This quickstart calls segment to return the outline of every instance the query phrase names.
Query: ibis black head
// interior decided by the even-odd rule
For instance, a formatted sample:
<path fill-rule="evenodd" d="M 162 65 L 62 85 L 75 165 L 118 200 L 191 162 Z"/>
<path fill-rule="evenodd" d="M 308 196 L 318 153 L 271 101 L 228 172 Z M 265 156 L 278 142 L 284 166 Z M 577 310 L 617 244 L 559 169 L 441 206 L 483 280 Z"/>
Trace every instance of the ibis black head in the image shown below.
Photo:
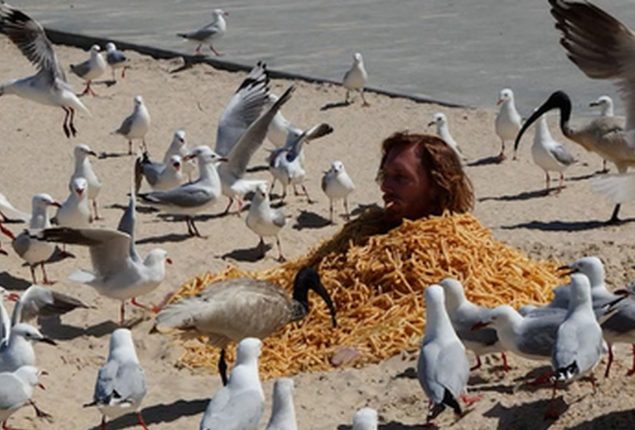
<path fill-rule="evenodd" d="M 568 125 L 571 113 L 571 101 L 567 94 L 560 90 L 558 90 L 551 95 L 524 123 L 517 136 L 514 143 L 514 152 L 516 152 L 521 138 L 528 127 L 545 113 L 556 108 L 560 110 L 560 126 L 565 135 L 567 134 L 565 131 Z"/>
<path fill-rule="evenodd" d="M 313 267 L 304 267 L 298 271 L 294 280 L 293 299 L 300 303 L 308 312 L 309 307 L 308 300 L 308 290 L 312 290 L 318 294 L 324 301 L 329 309 L 331 316 L 333 327 L 337 327 L 336 312 L 333 302 L 328 292 L 322 284 L 318 273 Z"/>

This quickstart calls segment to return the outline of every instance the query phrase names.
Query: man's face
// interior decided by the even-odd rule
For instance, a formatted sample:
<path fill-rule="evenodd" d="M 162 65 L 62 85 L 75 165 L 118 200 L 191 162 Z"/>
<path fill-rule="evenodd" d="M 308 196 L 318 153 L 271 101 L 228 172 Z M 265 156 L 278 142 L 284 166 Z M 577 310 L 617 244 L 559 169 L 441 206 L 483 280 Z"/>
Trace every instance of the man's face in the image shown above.
<path fill-rule="evenodd" d="M 435 208 L 431 207 L 436 197 L 436 190 L 422 164 L 417 146 L 413 144 L 396 145 L 388 151 L 381 173 L 381 188 L 387 214 L 394 220 L 400 220 L 404 218 L 414 220 L 430 214 Z"/>

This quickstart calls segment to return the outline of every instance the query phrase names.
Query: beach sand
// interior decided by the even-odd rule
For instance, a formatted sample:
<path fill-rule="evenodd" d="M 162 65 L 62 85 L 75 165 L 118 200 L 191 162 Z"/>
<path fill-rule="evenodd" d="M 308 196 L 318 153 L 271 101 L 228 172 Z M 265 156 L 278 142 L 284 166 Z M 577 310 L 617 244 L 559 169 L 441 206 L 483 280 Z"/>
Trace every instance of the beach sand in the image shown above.
<path fill-rule="evenodd" d="M 284 208 L 289 223 L 280 235 L 286 258 L 296 258 L 338 230 L 345 220 L 338 217 L 336 226 L 328 225 L 328 201 L 319 188 L 321 175 L 335 159 L 343 161 L 358 188 L 350 198 L 351 209 L 381 202 L 375 178 L 381 140 L 397 130 L 435 131 L 426 126 L 436 111 L 447 113 L 452 133 L 468 158 L 467 172 L 474 183 L 477 199 L 475 214 L 500 239 L 538 258 L 554 258 L 566 262 L 584 255 L 597 255 L 605 261 L 609 286 L 619 288 L 635 278 L 632 242 L 635 223 L 607 227 L 601 224 L 611 215 L 611 204 L 591 191 L 590 181 L 602 160 L 571 143 L 567 144 L 580 161 L 567 172 L 566 188 L 558 195 L 543 195 L 544 175 L 530 158 L 531 135 L 521 144 L 519 161 L 509 159 L 500 165 L 487 161 L 500 150 L 493 126 L 495 109 L 451 109 L 368 93 L 369 108 L 358 102 L 349 107 L 320 111 L 321 105 L 342 100 L 345 92 L 337 86 L 273 80 L 270 87 L 278 94 L 293 83 L 298 89 L 282 111 L 295 123 L 304 126 L 327 121 L 336 132 L 306 146 L 307 186 L 314 205 L 290 193 Z M 143 95 L 153 120 L 147 141 L 152 157 L 161 158 L 176 129 L 185 128 L 190 147 L 202 144 L 214 145 L 217 122 L 222 109 L 245 75 L 221 72 L 202 64 L 179 73 L 169 73 L 180 66 L 179 61 L 158 61 L 129 52 L 132 67 L 126 78 L 113 87 L 94 86 L 100 96 L 83 98 L 93 116 L 79 115 L 76 122 L 79 133 L 76 139 L 66 140 L 61 129 L 63 111 L 10 96 L 1 97 L 2 139 L 0 146 L 0 190 L 19 208 L 29 211 L 32 194 L 45 191 L 58 200 L 65 200 L 72 166 L 72 147 L 83 142 L 98 152 L 125 153 L 128 145 L 122 137 L 110 134 L 132 109 L 134 95 Z M 596 371 L 599 383 L 595 395 L 589 383 L 577 382 L 558 393 L 564 413 L 556 422 L 543 422 L 542 416 L 551 393 L 550 387 L 514 390 L 520 379 L 549 363 L 533 363 L 511 357 L 512 371 L 502 376 L 497 359 L 488 357 L 482 370 L 473 373 L 469 391 L 483 397 L 458 421 L 447 411 L 436 422 L 446 429 L 559 429 L 628 428 L 634 419 L 635 387 L 632 378 L 623 376 L 630 365 L 629 346 L 619 344 L 611 378 L 603 379 L 603 363 Z M 71 284 L 65 280 L 74 268 L 91 266 L 86 249 L 69 248 L 78 257 L 48 266 L 49 277 L 59 281 L 51 288 L 79 297 L 97 309 L 75 311 L 58 321 L 47 321 L 42 331 L 59 341 L 59 346 L 37 345 L 38 365 L 51 374 L 41 379 L 47 390 L 37 390 L 34 398 L 41 408 L 55 415 L 53 425 L 35 418 L 31 408 L 22 409 L 11 418 L 10 425 L 30 429 L 76 429 L 99 428 L 100 412 L 81 406 L 91 401 L 96 374 L 107 353 L 109 335 L 117 325 L 119 303 L 97 295 L 90 287 Z M 294 375 L 297 418 L 301 429 L 347 429 L 355 410 L 368 405 L 378 410 L 383 429 L 415 429 L 424 424 L 428 404 L 415 375 L 416 356 L 403 355 L 360 369 L 335 369 L 330 372 Z M 194 275 L 235 264 L 248 270 L 276 266 L 274 247 L 263 260 L 254 260 L 258 237 L 245 226 L 245 216 L 210 217 L 196 224 L 207 239 L 188 238 L 184 222 L 174 222 L 140 210 L 137 227 L 138 246 L 142 255 L 154 247 L 166 248 L 174 262 L 163 285 L 139 301 L 157 302 Z M 220 387 L 219 376 L 206 370 L 179 369 L 176 365 L 181 350 L 170 337 L 150 333 L 151 315 L 132 330 L 149 389 L 141 411 L 151 429 L 196 428 L 210 396 Z M 115 228 L 130 189 L 133 157 L 121 156 L 92 161 L 104 185 L 99 199 L 104 219 L 95 225 Z M 30 285 L 29 271 L 2 238 L 8 257 L 0 257 L 0 286 L 20 291 Z M 0 39 L 0 79 L 28 76 L 34 69 L 4 37 Z M 88 54 L 74 48 L 56 47 L 60 60 L 66 65 L 84 60 Z M 134 427 L 134 415 L 114 420 L 109 429 Z M 268 420 L 273 381 L 263 383 L 268 405 L 261 424 Z M 268 141 L 253 159 L 252 166 L 264 166 Z M 635 204 L 626 204 L 621 215 L 631 222 L 635 217 Z M 144 316 L 143 311 L 128 307 L 128 316 Z M 69 80 L 79 92 L 83 84 L 73 75 Z M 267 171 L 259 170 L 252 177 L 269 178 Z M 18 232 L 24 225 L 12 224 L 7 227 Z M 225 208 L 222 200 L 214 213 Z"/>

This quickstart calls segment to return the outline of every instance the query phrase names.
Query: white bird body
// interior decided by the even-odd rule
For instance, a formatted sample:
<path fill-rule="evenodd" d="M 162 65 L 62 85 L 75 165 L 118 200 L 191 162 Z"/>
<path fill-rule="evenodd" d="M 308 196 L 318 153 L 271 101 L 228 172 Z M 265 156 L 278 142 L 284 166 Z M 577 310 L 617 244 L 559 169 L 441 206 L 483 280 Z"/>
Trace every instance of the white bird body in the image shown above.
<path fill-rule="evenodd" d="M 447 118 L 445 114 L 439 112 L 434 114 L 434 120 L 427 125 L 436 125 L 437 135 L 447 143 L 453 150 L 456 153 L 460 160 L 465 160 L 465 157 L 462 152 L 458 144 L 450 133 Z"/>
<path fill-rule="evenodd" d="M 614 103 L 611 97 L 606 95 L 603 95 L 593 102 L 590 103 L 589 107 L 600 107 L 600 116 L 605 117 L 614 117 Z"/>
<path fill-rule="evenodd" d="M 0 346 L 0 372 L 13 372 L 23 366 L 34 366 L 36 363 L 36 356 L 31 342 L 44 342 L 56 346 L 55 342 L 45 337 L 37 328 L 25 323 L 19 323 L 11 327 L 3 327 L 3 331 L 9 331 L 9 336 L 8 341 Z"/>
<path fill-rule="evenodd" d="M 13 240 L 12 245 L 17 254 L 32 267 L 46 261 L 52 256 L 55 251 L 55 246 L 31 237 L 29 233 L 51 227 L 48 211 L 48 206 L 61 206 L 56 202 L 47 194 L 37 194 L 32 199 L 32 211 L 29 230 L 21 233 Z"/>
<path fill-rule="evenodd" d="M 376 410 L 369 407 L 360 409 L 356 412 L 353 418 L 352 430 L 378 430 L 378 415 Z"/>
<path fill-rule="evenodd" d="M 348 202 L 348 196 L 355 190 L 355 186 L 352 180 L 348 174 L 342 162 L 337 160 L 332 162 L 330 169 L 323 174 L 321 185 L 323 191 L 329 199 L 330 215 L 331 222 L 333 222 L 333 203 L 338 200 L 343 200 L 346 216 L 349 217 Z"/>
<path fill-rule="evenodd" d="M 102 186 L 101 182 L 94 171 L 88 156 L 94 156 L 98 155 L 87 146 L 83 144 L 81 145 L 77 145 L 74 149 L 74 170 L 69 182 L 69 188 L 71 188 L 73 180 L 79 177 L 84 178 L 88 184 L 88 198 L 94 201 L 98 196 Z"/>
<path fill-rule="evenodd" d="M 38 377 L 40 373 L 37 369 L 31 366 L 25 366 L 13 372 L 4 372 L 0 373 L 0 423 L 4 427 L 9 417 L 18 410 L 29 403 L 32 397 L 34 387 L 38 385 Z"/>
<path fill-rule="evenodd" d="M 538 122 L 535 131 L 533 144 L 531 148 L 531 152 L 534 163 L 543 169 L 547 173 L 551 171 L 560 172 L 564 172 L 574 161 L 573 157 L 562 144 L 554 140 L 549 130 L 545 116 L 543 115 Z"/>
<path fill-rule="evenodd" d="M 78 308 L 88 309 L 90 306 L 75 298 L 48 288 L 33 284 L 25 291 L 21 295 L 17 301 L 13 310 L 11 320 L 11 326 L 23 322 L 29 323 L 37 318 L 64 314 Z"/>
<path fill-rule="evenodd" d="M 368 74 L 365 68 L 363 58 L 360 52 L 352 55 L 354 60 L 350 69 L 345 74 L 342 83 L 342 85 L 347 89 L 345 102 L 348 103 L 349 93 L 351 91 L 358 91 L 362 98 L 364 107 L 369 105 L 364 98 L 364 87 L 366 86 L 368 79 Z"/>
<path fill-rule="evenodd" d="M 504 159 L 504 149 L 506 141 L 513 141 L 520 130 L 522 119 L 515 106 L 514 97 L 514 92 L 510 89 L 506 88 L 501 90 L 497 104 L 499 104 L 500 108 L 495 119 L 495 130 L 497 135 L 501 141 L 501 153 L 499 154 L 499 158 Z"/>
<path fill-rule="evenodd" d="M 129 143 L 129 154 L 132 154 L 132 140 L 142 140 L 142 148 L 147 149 L 145 146 L 145 137 L 150 128 L 151 122 L 151 117 L 142 97 L 140 96 L 135 96 L 134 101 L 134 108 L 132 113 L 124 119 L 120 126 L 114 133 L 121 135 L 127 139 Z"/>
<path fill-rule="evenodd" d="M 120 68 L 124 70 L 122 70 L 122 79 L 125 75 L 126 64 L 128 60 L 124 53 L 122 51 L 118 50 L 115 44 L 111 42 L 106 44 L 106 62 L 110 67 L 112 71 L 112 79 L 116 81 L 115 75 L 115 71 Z"/>
<path fill-rule="evenodd" d="M 79 77 L 88 82 L 96 79 L 102 76 L 105 72 L 108 66 L 106 59 L 104 58 L 98 45 L 93 45 L 90 50 L 90 58 L 82 63 L 70 66 L 72 72 L 76 74 Z"/>
<path fill-rule="evenodd" d="M 273 393 L 272 414 L 265 430 L 298 430 L 297 425 L 293 397 L 294 384 L 292 378 L 280 378 L 275 381 Z"/>
<path fill-rule="evenodd" d="M 249 337 L 242 340 L 238 345 L 236 363 L 233 368 L 227 385 L 221 388 L 212 398 L 205 411 L 200 424 L 200 430 L 214 430 L 218 429 L 231 430 L 256 430 L 264 409 L 264 396 L 258 372 L 258 361 L 263 343 L 258 339 Z"/>
<path fill-rule="evenodd" d="M 183 163 L 180 155 L 172 155 L 169 159 L 167 163 L 159 163 L 151 161 L 147 152 L 144 152 L 141 157 L 138 157 L 135 163 L 135 186 L 137 194 L 141 186 L 142 179 L 145 178 L 153 191 L 162 191 L 172 189 L 181 185 L 184 179 L 181 168 Z"/>
<path fill-rule="evenodd" d="M 280 243 L 278 236 L 279 232 L 286 225 L 286 219 L 284 213 L 279 209 L 272 208 L 270 202 L 268 192 L 268 188 L 266 184 L 262 184 L 257 187 L 251 202 L 248 214 L 246 218 L 246 226 L 260 237 L 260 244 L 264 254 L 264 237 L 276 237 L 276 241 L 279 253 L 279 259 L 283 259 Z"/>
<path fill-rule="evenodd" d="M 464 347 L 454 330 L 444 304 L 444 289 L 438 285 L 430 285 L 425 290 L 426 312 L 426 326 L 417 366 L 417 374 L 420 383 L 431 404 L 428 420 L 433 419 L 447 406 L 451 406 L 456 414 L 461 414 L 461 409 L 458 403 L 458 397 L 465 393 L 469 376 L 469 366 Z"/>
<path fill-rule="evenodd" d="M 147 391 L 144 372 L 138 360 L 130 329 L 119 328 L 113 332 L 110 342 L 108 358 L 105 365 L 100 368 L 97 379 L 92 402 L 89 406 L 97 406 L 105 418 L 113 419 L 131 412 L 136 412 L 140 423 L 144 423 L 139 413 L 139 409 Z"/>
<path fill-rule="evenodd" d="M 78 177 L 71 180 L 71 192 L 66 200 L 62 203 L 55 216 L 58 226 L 62 227 L 83 228 L 89 226 L 91 213 L 88 203 L 88 198 L 87 194 L 88 184 L 85 178 Z"/>
<path fill-rule="evenodd" d="M 184 130 L 177 130 L 174 134 L 171 142 L 163 157 L 163 164 L 169 163 L 173 155 L 177 155 L 180 156 L 183 163 L 182 166 L 182 170 L 189 178 L 196 168 L 196 161 L 193 159 L 183 162 L 183 160 L 190 154 L 190 150 L 188 147 L 186 139 L 186 134 Z"/>
<path fill-rule="evenodd" d="M 31 215 L 25 212 L 19 210 L 14 207 L 6 197 L 6 196 L 0 193 L 0 214 L 4 215 L 10 219 L 15 219 L 20 220 L 24 222 L 30 222 Z"/>

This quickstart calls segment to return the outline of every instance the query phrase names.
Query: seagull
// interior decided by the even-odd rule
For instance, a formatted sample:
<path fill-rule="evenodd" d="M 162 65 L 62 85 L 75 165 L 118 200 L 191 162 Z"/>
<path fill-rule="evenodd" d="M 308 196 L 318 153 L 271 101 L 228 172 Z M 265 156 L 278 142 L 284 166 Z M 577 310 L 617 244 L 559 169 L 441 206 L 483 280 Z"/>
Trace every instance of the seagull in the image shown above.
<path fill-rule="evenodd" d="M 499 111 L 496 116 L 495 123 L 495 130 L 497 135 L 501 141 L 501 151 L 497 158 L 502 162 L 505 158 L 505 143 L 508 141 L 512 141 L 516 138 L 521 127 L 522 119 L 515 106 L 514 99 L 514 94 L 512 90 L 508 88 L 501 90 L 497 103 L 500 107 Z"/>
<path fill-rule="evenodd" d="M 141 148 L 145 151 L 147 151 L 145 136 L 149 130 L 151 122 L 151 118 L 143 99 L 139 94 L 134 99 L 134 109 L 131 115 L 125 118 L 118 129 L 113 133 L 121 135 L 128 140 L 129 149 L 128 154 L 132 156 L 132 140 L 142 140 Z"/>
<path fill-rule="evenodd" d="M 185 298 L 164 307 L 156 317 L 154 331 L 164 332 L 176 329 L 198 335 L 207 336 L 211 344 L 222 349 L 218 365 L 223 384 L 227 382 L 226 374 L 225 349 L 231 341 L 239 341 L 247 337 L 266 338 L 288 323 L 302 319 L 309 313 L 308 291 L 312 290 L 324 300 L 331 314 L 332 326 L 337 327 L 335 306 L 328 292 L 321 283 L 319 275 L 315 269 L 306 267 L 299 270 L 295 277 L 293 285 L 293 298 L 289 297 L 287 292 L 278 285 L 265 281 L 248 278 L 238 278 L 214 282 L 195 296 Z"/>
<path fill-rule="evenodd" d="M 0 6 L 0 28 L 18 48 L 27 59 L 38 68 L 38 72 L 34 75 L 24 78 L 11 80 L 0 84 L 0 96 L 7 94 L 13 94 L 46 105 L 61 107 L 65 113 L 63 124 L 63 130 L 67 138 L 76 135 L 77 131 L 74 124 L 75 113 L 79 110 L 90 115 L 88 110 L 75 94 L 72 88 L 68 83 L 63 69 L 58 60 L 52 45 L 40 23 L 36 21 L 21 11 L 3 3 Z"/>
<path fill-rule="evenodd" d="M 21 296 L 16 294 L 9 294 L 7 299 L 16 301 L 12 314 L 11 321 L 11 325 L 14 326 L 22 322 L 29 323 L 39 317 L 47 317 L 61 315 L 79 308 L 86 309 L 93 308 L 80 300 L 52 289 L 33 284 L 23 292 Z"/>
<path fill-rule="evenodd" d="M 194 157 L 198 162 L 199 178 L 195 181 L 164 191 L 158 191 L 138 195 L 142 200 L 168 213 L 178 215 L 184 215 L 190 236 L 202 237 L 195 224 L 193 216 L 209 209 L 216 203 L 221 193 L 221 182 L 215 163 L 228 161 L 227 159 L 218 155 L 207 146 L 199 146 L 186 156 L 184 162 Z"/>
<path fill-rule="evenodd" d="M 293 399 L 294 383 L 292 378 L 279 378 L 274 382 L 272 409 L 272 414 L 265 430 L 298 430 Z"/>
<path fill-rule="evenodd" d="M 229 14 L 221 9 L 215 9 L 212 13 L 212 22 L 209 24 L 197 30 L 186 33 L 177 33 L 178 36 L 198 44 L 196 51 L 196 55 L 202 55 L 201 48 L 204 44 L 209 46 L 213 53 L 217 56 L 222 56 L 223 54 L 215 49 L 212 42 L 221 38 L 222 38 L 226 30 L 226 22 L 224 17 Z"/>
<path fill-rule="evenodd" d="M 92 81 L 102 76 L 105 72 L 108 66 L 108 62 L 104 58 L 101 52 L 101 48 L 97 45 L 93 45 L 90 50 L 90 58 L 84 62 L 70 66 L 70 70 L 76 75 L 81 78 L 86 82 L 86 86 L 84 90 L 80 95 L 81 96 L 88 94 L 95 96 L 98 95 L 92 90 L 91 85 Z"/>
<path fill-rule="evenodd" d="M 182 169 L 182 158 L 178 155 L 172 155 L 166 164 L 151 161 L 146 150 L 141 157 L 137 158 L 135 165 L 135 191 L 138 193 L 144 178 L 153 191 L 162 191 L 171 189 L 180 186 L 183 181 Z"/>
<path fill-rule="evenodd" d="M 36 356 L 32 344 L 34 342 L 39 342 L 51 345 L 56 346 L 56 342 L 49 338 L 44 336 L 37 328 L 25 323 L 19 323 L 11 327 L 3 326 L 3 332 L 9 332 L 8 340 L 0 345 L 0 372 L 14 372 L 22 366 L 34 366 L 36 362 Z"/>
<path fill-rule="evenodd" d="M 417 376 L 422 387 L 430 402 L 427 423 L 435 418 L 449 405 L 457 415 L 462 415 L 462 410 L 457 399 L 465 393 L 469 376 L 469 366 L 464 347 L 454 330 L 444 304 L 444 289 L 438 285 L 430 285 L 425 290 L 426 314 L 426 322 L 425 333 L 419 355 L 417 367 Z"/>
<path fill-rule="evenodd" d="M 87 198 L 92 202 L 92 207 L 93 213 L 90 218 L 90 222 L 101 219 L 98 209 L 97 198 L 102 186 L 101 182 L 93 170 L 92 165 L 88 157 L 92 156 L 96 158 L 97 154 L 87 146 L 89 145 L 81 144 L 74 147 L 74 170 L 69 182 L 69 189 L 72 189 L 72 185 L 74 180 L 79 177 L 84 178 L 88 184 Z"/>
<path fill-rule="evenodd" d="M 55 216 L 56 224 L 61 227 L 83 228 L 89 226 L 91 215 L 87 197 L 87 193 L 88 183 L 84 177 L 76 177 L 71 182 L 71 192 L 67 199 L 62 203 Z"/>
<path fill-rule="evenodd" d="M 492 309 L 490 309 L 479 306 L 469 301 L 465 296 L 464 287 L 457 279 L 447 278 L 438 283 L 443 288 L 445 296 L 445 307 L 453 327 L 457 335 L 461 340 L 466 348 L 474 352 L 478 363 L 469 370 L 476 370 L 482 366 L 480 355 L 500 352 L 503 360 L 505 370 L 509 369 L 503 347 L 497 336 L 496 331 L 492 328 L 487 328 L 480 330 L 473 330 L 474 325 L 481 321 L 487 320 Z"/>
<path fill-rule="evenodd" d="M 2 193 L 0 193 L 0 220 L 5 219 L 14 219 L 19 220 L 23 222 L 29 222 L 31 216 L 27 213 L 16 209 Z"/>
<path fill-rule="evenodd" d="M 436 125 L 437 131 L 437 135 L 446 142 L 446 143 L 456 154 L 460 160 L 465 161 L 466 159 L 461 150 L 458 144 L 449 132 L 448 123 L 446 115 L 440 112 L 434 113 L 434 120 L 428 123 L 428 127 Z"/>
<path fill-rule="evenodd" d="M 106 60 L 111 69 L 113 81 L 116 81 L 115 73 L 116 69 L 122 68 L 121 79 L 125 78 L 126 63 L 128 62 L 128 59 L 122 51 L 118 50 L 115 44 L 111 42 L 106 44 Z"/>
<path fill-rule="evenodd" d="M 283 186 L 282 202 L 286 196 L 286 190 L 289 185 L 295 186 L 300 185 L 309 203 L 313 203 L 303 183 L 306 178 L 306 173 L 302 157 L 303 151 L 303 144 L 308 142 L 313 139 L 332 133 L 333 129 L 326 122 L 315 126 L 303 132 L 299 135 L 290 135 L 284 147 L 273 150 L 270 155 L 269 160 L 269 169 L 274 179 L 271 188 L 272 192 L 277 180 Z"/>
<path fill-rule="evenodd" d="M 228 383 L 215 394 L 209 403 L 203 415 L 199 430 L 256 430 L 264 409 L 264 396 L 258 372 L 258 360 L 262 347 L 262 342 L 258 339 L 251 337 L 247 337 L 238 344 L 235 364 L 232 370 Z"/>
<path fill-rule="evenodd" d="M 106 364 L 99 369 L 92 402 L 83 406 L 87 407 L 96 406 L 102 414 L 101 429 L 107 430 L 107 419 L 113 419 L 131 412 L 136 412 L 138 423 L 146 430 L 148 429 L 139 410 L 143 399 L 147 392 L 145 376 L 136 353 L 131 331 L 125 328 L 118 328 L 112 334 L 109 347 L 109 352 Z"/>
<path fill-rule="evenodd" d="M 29 404 L 36 408 L 37 416 L 43 416 L 32 400 L 34 386 L 44 387 L 39 382 L 39 376 L 43 373 L 33 366 L 24 366 L 13 372 L 0 372 L 0 422 L 4 430 L 11 430 L 12 428 L 8 427 L 7 422 L 10 416 L 25 405 Z"/>
<path fill-rule="evenodd" d="M 633 362 L 631 369 L 627 372 L 627 376 L 635 375 L 635 301 L 633 298 L 633 283 L 627 289 L 628 295 L 626 300 L 623 301 L 615 314 L 602 323 L 602 329 L 604 337 L 608 345 L 608 350 L 609 356 L 607 365 L 604 376 L 608 377 L 613 358 L 612 346 L 617 343 L 630 343 L 632 348 Z"/>
<path fill-rule="evenodd" d="M 601 328 L 595 317 L 591 297 L 591 289 L 588 278 L 581 274 L 572 274 L 571 279 L 571 291 L 568 311 L 565 319 L 559 326 L 556 339 L 551 356 L 552 366 L 554 373 L 554 388 L 552 402 L 555 397 L 558 382 L 566 384 L 591 372 L 600 361 L 604 348 L 604 342 Z M 546 415 L 553 416 L 553 412 L 550 405 Z"/>
<path fill-rule="evenodd" d="M 275 209 L 271 207 L 268 192 L 268 188 L 266 184 L 261 184 L 256 187 L 246 219 L 246 226 L 259 236 L 260 240 L 257 247 L 260 252 L 261 258 L 265 258 L 266 248 L 263 237 L 275 236 L 278 250 L 278 262 L 284 262 L 286 260 L 282 253 L 279 237 L 279 233 L 286 223 L 285 215 L 281 209 Z"/>
<path fill-rule="evenodd" d="M 355 187 L 342 162 L 337 160 L 332 162 L 330 169 L 324 173 L 321 183 L 321 187 L 323 191 L 329 199 L 329 206 L 330 222 L 333 223 L 333 202 L 337 200 L 343 200 L 346 220 L 350 219 L 350 215 L 347 200 L 349 195 L 354 191 Z"/>
<path fill-rule="evenodd" d="M 168 148 L 165 153 L 163 160 L 164 165 L 170 163 L 172 155 L 177 155 L 181 157 L 181 162 L 191 152 L 187 145 L 186 138 L 186 134 L 184 130 L 180 129 L 174 132 L 173 138 Z M 191 181 L 191 176 L 196 167 L 195 162 L 193 159 L 181 165 L 183 173 L 187 174 L 189 180 Z"/>
<path fill-rule="evenodd" d="M 125 301 L 132 298 L 131 303 L 135 306 L 158 311 L 157 307 L 150 307 L 137 302 L 136 297 L 146 294 L 156 289 L 165 280 L 165 264 L 173 263 L 165 250 L 158 248 L 151 250 L 142 261 L 134 248 L 133 235 L 116 230 L 104 229 L 89 229 L 49 228 L 38 232 L 37 237 L 43 240 L 69 244 L 75 244 L 89 247 L 93 271 L 77 270 L 68 277 L 70 281 L 88 285 L 96 289 L 98 293 L 106 297 L 121 301 L 120 312 L 120 321 L 123 325 L 125 314 Z M 127 210 L 122 217 L 134 216 L 133 211 Z M 129 207 L 134 205 L 134 192 L 129 201 Z"/>
<path fill-rule="evenodd" d="M 356 412 L 353 418 L 352 428 L 351 430 L 378 430 L 378 415 L 376 410 L 369 407 L 360 409 Z"/>
<path fill-rule="evenodd" d="M 607 95 L 599 96 L 595 101 L 589 103 L 589 107 L 600 107 L 600 116 L 609 118 L 614 116 L 614 105 L 613 101 L 611 97 Z M 606 165 L 606 159 L 603 159 L 603 165 L 602 170 L 598 173 L 607 173 L 608 169 Z"/>
<path fill-rule="evenodd" d="M 259 61 L 242 82 L 227 104 L 219 119 L 217 130 L 216 143 L 214 148 L 215 152 L 222 156 L 227 156 L 245 132 L 254 121 L 259 118 L 268 101 L 269 93 L 269 78 L 266 64 Z"/>
<path fill-rule="evenodd" d="M 365 100 L 364 93 L 364 88 L 367 84 L 368 76 L 367 72 L 364 66 L 363 59 L 361 53 L 353 53 L 353 63 L 350 69 L 345 73 L 342 84 L 346 90 L 345 104 L 349 104 L 349 95 L 350 91 L 358 91 L 360 94 L 363 101 L 363 106 L 367 107 L 371 105 Z"/>
<path fill-rule="evenodd" d="M 239 207 L 237 213 L 241 213 L 243 196 L 249 192 L 253 192 L 258 185 L 265 183 L 263 180 L 250 180 L 244 178 L 248 164 L 256 150 L 261 146 L 266 136 L 267 131 L 272 119 L 284 103 L 288 101 L 295 90 L 295 86 L 290 86 L 278 100 L 247 128 L 236 143 L 231 149 L 227 155 L 228 162 L 224 163 L 219 166 L 219 173 L 221 180 L 223 194 L 229 198 L 229 203 L 224 213 L 228 213 L 234 199 L 237 199 Z"/>
<path fill-rule="evenodd" d="M 545 115 L 539 118 L 535 131 L 533 144 L 531 150 L 532 157 L 535 164 L 542 168 L 545 173 L 546 181 L 545 193 L 548 194 L 550 185 L 550 180 L 549 171 L 554 171 L 560 174 L 559 185 L 556 192 L 559 193 L 564 186 L 564 171 L 576 161 L 564 145 L 554 140 L 549 131 Z M 516 154 L 519 141 L 521 140 L 517 140 L 514 149 L 514 154 Z"/>
<path fill-rule="evenodd" d="M 6 228 L 2 228 L 2 232 L 12 240 L 12 246 L 15 252 L 29 265 L 32 277 L 33 283 L 37 283 L 35 272 L 35 267 L 39 265 L 42 271 L 44 284 L 48 284 L 52 283 L 48 278 L 44 265 L 53 256 L 56 251 L 56 247 L 50 244 L 31 237 L 30 232 L 34 232 L 51 227 L 48 211 L 49 206 L 61 207 L 61 204 L 54 200 L 50 195 L 42 193 L 32 197 L 32 213 L 29 228 L 16 236 Z"/>

